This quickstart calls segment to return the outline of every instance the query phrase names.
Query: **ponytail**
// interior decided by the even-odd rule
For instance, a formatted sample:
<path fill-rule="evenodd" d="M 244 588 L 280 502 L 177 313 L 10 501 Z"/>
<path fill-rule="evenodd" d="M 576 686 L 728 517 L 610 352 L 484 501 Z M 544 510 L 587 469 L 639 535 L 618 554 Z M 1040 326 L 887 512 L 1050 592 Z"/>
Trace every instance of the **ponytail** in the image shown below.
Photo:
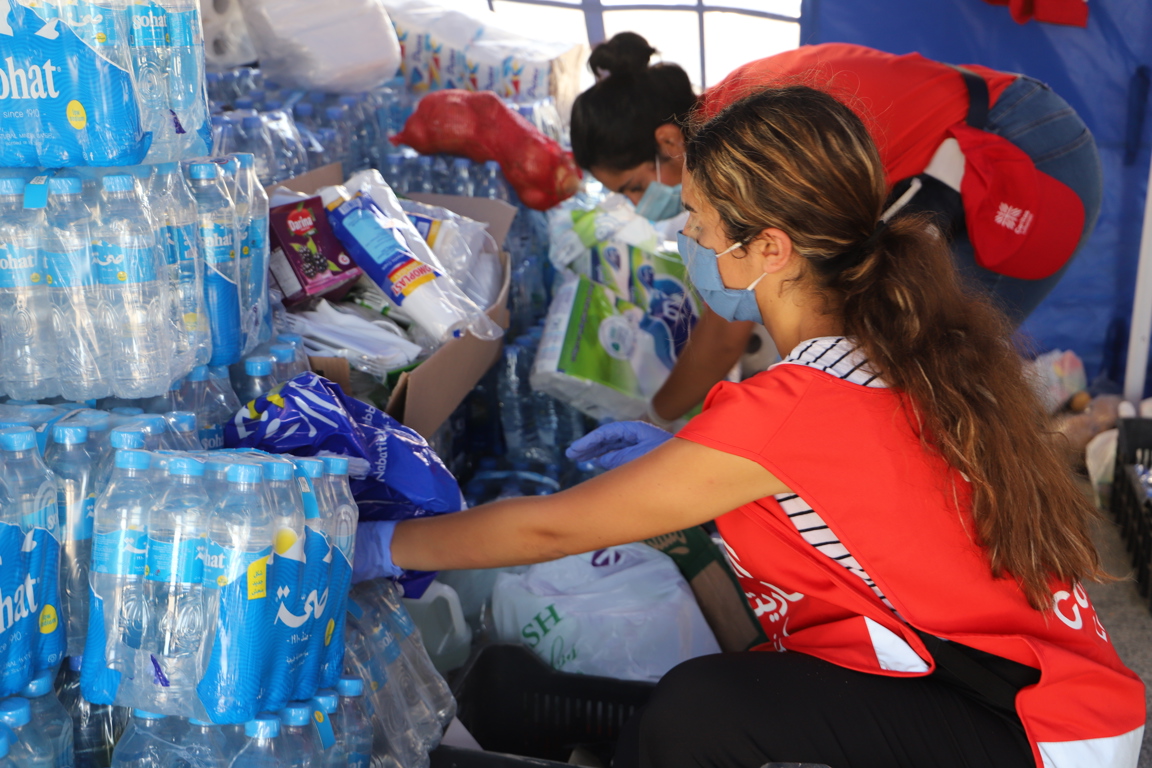
<path fill-rule="evenodd" d="M 828 311 L 842 318 L 844 334 L 854 340 L 874 368 L 902 398 L 925 447 L 938 453 L 969 482 L 974 535 L 985 548 L 993 575 L 1016 579 L 1033 608 L 1046 611 L 1052 606 L 1052 579 L 1063 583 L 1105 578 L 1088 528 L 1097 511 L 1076 485 L 1059 446 L 1051 437 L 1047 414 L 1025 375 L 1021 354 L 1013 345 L 1011 323 L 985 298 L 962 287 L 945 240 L 927 215 L 899 215 L 884 226 L 877 226 L 885 194 L 884 175 L 878 154 L 860 118 L 827 94 L 801 85 L 763 92 L 735 104 L 697 130 L 687 143 L 686 165 L 734 241 L 772 226 L 787 232 L 808 267 L 800 279 L 825 300 Z"/>

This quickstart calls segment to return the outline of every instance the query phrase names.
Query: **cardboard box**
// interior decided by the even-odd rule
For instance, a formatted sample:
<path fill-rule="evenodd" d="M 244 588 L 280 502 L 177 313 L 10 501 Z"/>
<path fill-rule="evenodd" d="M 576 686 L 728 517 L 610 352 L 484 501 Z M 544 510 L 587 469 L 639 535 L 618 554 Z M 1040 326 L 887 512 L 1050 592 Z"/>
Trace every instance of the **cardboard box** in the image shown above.
<path fill-rule="evenodd" d="M 390 398 L 386 412 L 427 439 L 431 437 L 500 356 L 504 339 L 485 341 L 469 335 L 448 342 L 414 370 L 402 374 Z M 446 208 L 466 217 L 489 224 L 489 231 L 501 248 L 516 212 L 515 207 L 501 201 L 435 194 L 412 194 L 411 198 L 420 202 Z M 501 290 L 495 303 L 486 313 L 502 328 L 507 329 L 511 320 L 507 305 L 510 286 L 510 267 L 508 255 L 502 251 L 501 256 L 504 274 Z"/>
<path fill-rule="evenodd" d="M 384 411 L 429 440 L 500 356 L 505 339 L 484 341 L 469 334 L 445 344 L 426 360 L 411 371 L 402 373 Z M 497 200 L 434 194 L 412 194 L 411 198 L 420 202 L 449 209 L 463 216 L 488 224 L 489 231 L 501 250 L 517 210 L 514 206 Z M 276 186 L 311 195 L 322 187 L 344 182 L 340 163 L 335 163 L 268 187 L 269 196 Z M 507 305 L 510 287 L 510 265 L 508 255 L 502 249 L 500 255 L 504 273 L 502 286 L 496 301 L 486 314 L 506 330 L 511 322 Z M 347 361 L 329 358 L 313 358 L 313 369 L 321 368 L 338 376 L 347 371 Z"/>

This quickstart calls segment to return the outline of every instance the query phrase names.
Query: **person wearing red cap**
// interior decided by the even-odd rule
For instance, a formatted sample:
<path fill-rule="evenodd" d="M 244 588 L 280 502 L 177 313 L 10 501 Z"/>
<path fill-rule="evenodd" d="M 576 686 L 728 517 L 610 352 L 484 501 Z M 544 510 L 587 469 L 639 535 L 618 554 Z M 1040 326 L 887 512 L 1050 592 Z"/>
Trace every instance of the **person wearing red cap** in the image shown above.
<path fill-rule="evenodd" d="M 674 64 L 647 64 L 655 50 L 635 33 L 621 33 L 595 49 L 589 64 L 602 79 L 575 101 L 572 117 L 572 141 L 576 161 L 609 188 L 630 196 L 643 213 L 674 214 L 673 197 L 683 171 L 684 126 L 716 116 L 735 101 L 770 86 L 801 83 L 830 93 L 864 120 L 879 149 L 893 202 L 919 180 L 902 213 L 930 212 L 950 239 L 954 264 L 968 283 L 985 289 L 1018 325 L 1054 287 L 1093 228 L 1100 206 L 1102 185 L 1100 163 L 1092 135 L 1067 102 L 1038 80 L 977 65 L 950 66 L 913 53 L 900 56 L 857 45 L 834 43 L 806 46 L 745 64 L 697 98 L 684 72 Z M 732 368 L 746 348 L 753 325 L 745 322 L 728 323 L 706 310 L 663 388 L 653 397 L 648 417 L 662 424 L 684 415 Z"/>

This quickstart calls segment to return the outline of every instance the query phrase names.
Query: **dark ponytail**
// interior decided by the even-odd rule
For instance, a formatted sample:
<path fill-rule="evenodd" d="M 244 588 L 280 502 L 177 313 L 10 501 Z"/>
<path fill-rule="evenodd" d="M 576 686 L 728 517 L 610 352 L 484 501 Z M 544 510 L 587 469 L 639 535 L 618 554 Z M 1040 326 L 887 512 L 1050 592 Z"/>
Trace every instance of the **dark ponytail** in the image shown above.
<path fill-rule="evenodd" d="M 926 447 L 937 452 L 968 480 L 975 537 L 985 546 L 992 574 L 1016 578 L 1033 608 L 1046 611 L 1052 604 L 1051 583 L 1105 578 L 1088 529 L 1096 510 L 1075 483 L 1058 443 L 1052 439 L 1047 414 L 1025 376 L 1021 354 L 1012 343 L 1012 325 L 986 298 L 964 289 L 940 231 L 926 214 L 898 215 L 884 227 L 877 227 L 886 193 L 882 163 L 863 123 L 851 110 L 827 94 L 801 85 L 769 90 L 735 103 L 696 131 L 686 144 L 686 166 L 705 199 L 716 207 L 731 240 L 748 240 L 770 226 L 786 232 L 807 266 L 798 280 L 841 319 L 844 334 L 856 340 L 872 367 L 906 400 L 906 412 Z"/>
<path fill-rule="evenodd" d="M 684 121 L 695 105 L 696 97 L 686 72 L 677 65 L 664 63 L 649 66 L 650 57 L 656 52 L 641 35 L 624 31 L 596 46 L 589 59 L 589 67 L 598 79 L 597 83 L 577 97 L 573 105 L 571 121 L 571 139 L 575 161 L 582 168 L 604 167 L 614 170 L 627 170 L 654 159 L 658 152 L 654 132 L 660 125 Z"/>

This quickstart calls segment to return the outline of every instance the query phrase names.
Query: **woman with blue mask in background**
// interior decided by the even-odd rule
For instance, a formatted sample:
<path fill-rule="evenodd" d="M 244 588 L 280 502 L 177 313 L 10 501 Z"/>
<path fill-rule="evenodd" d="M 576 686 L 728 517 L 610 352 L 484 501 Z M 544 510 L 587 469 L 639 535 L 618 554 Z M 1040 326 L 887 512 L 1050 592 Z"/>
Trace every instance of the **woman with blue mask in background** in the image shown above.
<path fill-rule="evenodd" d="M 990 302 L 963 289 L 939 229 L 924 216 L 892 216 L 881 158 L 862 121 L 835 98 L 809 87 L 770 88 L 734 103 L 701 126 L 686 143 L 682 198 L 689 215 L 678 244 L 704 299 L 719 315 L 763 323 L 786 362 L 742 382 L 717 384 L 699 415 L 674 436 L 636 421 L 610 424 L 574 443 L 568 455 L 604 454 L 606 430 L 621 437 L 609 471 L 559 494 L 500 500 L 452 515 L 395 522 L 362 522 L 357 531 L 355 579 L 397 576 L 401 570 L 485 568 L 535 563 L 664 535 L 715 519 L 742 590 L 768 641 L 749 652 L 701 656 L 670 670 L 618 743 L 613 768 L 758 767 L 770 762 L 818 763 L 843 768 L 1135 768 L 1145 721 L 1144 685 L 1120 662 L 1081 582 L 1103 576 L 1088 530 L 1095 508 L 1076 485 L 1011 341 L 1011 324 Z"/>
<path fill-rule="evenodd" d="M 629 197 L 643 216 L 657 222 L 678 214 L 686 126 L 712 117 L 735 100 L 767 87 L 800 83 L 826 91 L 857 113 L 878 143 L 891 204 L 916 178 L 921 184 L 903 212 L 930 212 L 949 239 L 954 263 L 966 283 L 990 295 L 1018 325 L 1054 287 L 1093 228 L 1101 200 L 1101 172 L 1093 138 L 1073 109 L 1043 83 L 1025 76 L 974 65 L 954 67 L 913 54 L 898 56 L 860 46 L 834 43 L 803 47 L 744 64 L 697 98 L 684 71 L 672 63 L 648 64 L 655 51 L 639 34 L 622 33 L 594 48 L 589 64 L 599 81 L 579 96 L 573 106 L 571 132 L 575 160 L 610 190 Z M 753 324 L 738 318 L 734 323 L 705 310 L 664 386 L 651 400 L 648 420 L 665 426 L 699 404 L 711 386 L 729 373 L 747 348 Z"/>

